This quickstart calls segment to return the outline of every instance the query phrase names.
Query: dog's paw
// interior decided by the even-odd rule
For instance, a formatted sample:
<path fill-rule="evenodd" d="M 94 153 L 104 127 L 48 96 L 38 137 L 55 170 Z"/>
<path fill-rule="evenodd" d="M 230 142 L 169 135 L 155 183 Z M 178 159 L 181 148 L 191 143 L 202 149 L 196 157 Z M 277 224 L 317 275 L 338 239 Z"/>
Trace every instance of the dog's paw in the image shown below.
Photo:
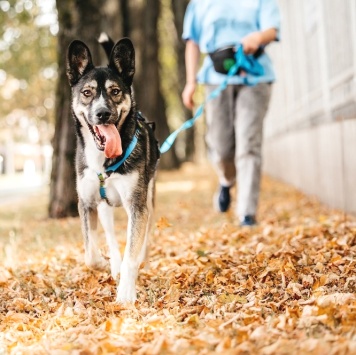
<path fill-rule="evenodd" d="M 117 298 L 116 296 L 116 302 L 119 303 L 125 304 L 126 303 L 134 303 L 137 299 L 136 295 L 136 291 L 135 284 L 128 286 L 130 285 L 127 285 L 123 286 L 121 281 L 118 288 Z"/>
<path fill-rule="evenodd" d="M 122 261 L 121 255 L 118 249 L 119 248 L 112 248 L 112 250 L 110 250 L 110 268 L 113 279 L 116 279 L 118 275 L 120 272 Z"/>
<path fill-rule="evenodd" d="M 113 279 L 116 279 L 118 276 L 120 272 L 121 263 L 121 259 L 113 258 L 111 258 L 110 261 L 111 274 Z"/>
<path fill-rule="evenodd" d="M 134 292 L 134 293 L 130 295 L 128 294 L 122 295 L 118 294 L 116 298 L 116 302 L 122 304 L 131 303 L 135 303 L 136 299 L 137 301 L 136 292 Z"/>
<path fill-rule="evenodd" d="M 97 257 L 87 256 L 86 254 L 85 259 L 85 265 L 91 269 L 98 270 L 102 271 L 107 269 L 108 267 L 108 263 L 106 259 L 101 255 L 95 256 Z"/>

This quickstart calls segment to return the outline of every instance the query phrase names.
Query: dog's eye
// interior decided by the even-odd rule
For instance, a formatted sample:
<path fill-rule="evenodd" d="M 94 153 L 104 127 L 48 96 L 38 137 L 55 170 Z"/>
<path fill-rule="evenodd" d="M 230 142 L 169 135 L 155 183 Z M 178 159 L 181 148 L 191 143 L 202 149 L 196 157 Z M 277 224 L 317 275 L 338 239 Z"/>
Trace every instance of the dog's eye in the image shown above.
<path fill-rule="evenodd" d="M 112 95 L 116 96 L 119 95 L 120 91 L 119 89 L 114 89 L 111 91 Z"/>
<path fill-rule="evenodd" d="M 91 96 L 91 91 L 89 90 L 84 90 L 83 89 L 82 94 L 87 97 Z"/>

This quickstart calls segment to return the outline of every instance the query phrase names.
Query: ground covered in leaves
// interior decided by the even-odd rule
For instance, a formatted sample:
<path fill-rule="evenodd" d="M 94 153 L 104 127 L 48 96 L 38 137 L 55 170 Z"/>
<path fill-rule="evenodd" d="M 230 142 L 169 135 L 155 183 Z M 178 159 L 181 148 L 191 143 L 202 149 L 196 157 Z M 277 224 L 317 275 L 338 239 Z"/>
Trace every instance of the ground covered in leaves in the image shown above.
<path fill-rule="evenodd" d="M 160 172 L 157 187 L 156 225 L 152 235 L 149 268 L 140 270 L 138 285 L 138 301 L 132 306 L 115 304 L 115 282 L 108 272 L 98 272 L 87 269 L 83 261 L 83 249 L 79 219 L 51 220 L 46 219 L 46 195 L 36 196 L 25 202 L 0 207 L 0 354 L 76 354 L 80 355 L 101 354 L 301 354 L 356 354 L 355 326 L 356 322 L 356 224 L 354 218 L 328 209 L 284 184 L 265 178 L 263 182 L 258 228 L 240 228 L 232 212 L 222 215 L 213 211 L 212 202 L 216 181 L 209 167 L 187 165 L 177 172 Z M 121 249 L 125 246 L 126 219 L 123 212 L 117 212 L 117 231 Z M 103 252 L 106 252 L 103 236 Z"/>

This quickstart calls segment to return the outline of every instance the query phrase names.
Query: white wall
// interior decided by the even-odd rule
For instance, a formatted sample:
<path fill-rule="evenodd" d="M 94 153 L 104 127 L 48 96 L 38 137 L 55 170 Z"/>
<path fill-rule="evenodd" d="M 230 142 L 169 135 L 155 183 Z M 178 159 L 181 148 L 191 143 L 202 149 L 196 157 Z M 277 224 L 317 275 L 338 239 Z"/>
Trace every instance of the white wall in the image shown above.
<path fill-rule="evenodd" d="M 265 122 L 264 168 L 266 173 L 292 184 L 306 193 L 318 196 L 320 200 L 329 205 L 356 214 L 356 0 L 279 0 L 282 16 L 281 43 L 272 44 L 268 50 L 274 62 L 278 79 L 274 86 L 271 106 Z"/>

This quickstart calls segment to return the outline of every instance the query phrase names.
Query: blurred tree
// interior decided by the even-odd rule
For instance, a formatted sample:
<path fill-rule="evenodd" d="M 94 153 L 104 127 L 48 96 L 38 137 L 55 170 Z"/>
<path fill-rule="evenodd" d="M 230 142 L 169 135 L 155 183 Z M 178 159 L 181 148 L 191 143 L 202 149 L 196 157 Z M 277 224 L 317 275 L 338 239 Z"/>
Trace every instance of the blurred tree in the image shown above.
<path fill-rule="evenodd" d="M 0 125 L 5 126 L 8 122 L 1 122 L 5 118 L 16 109 L 20 109 L 27 114 L 28 118 L 37 122 L 42 121 L 53 121 L 54 92 L 52 88 L 56 79 L 56 55 L 55 48 L 57 28 L 56 16 L 54 12 L 53 4 L 50 0 L 45 8 L 41 2 L 34 0 L 11 0 L 7 1 L 0 1 L 0 95 L 1 101 L 0 110 Z"/>
<path fill-rule="evenodd" d="M 76 23 L 78 15 L 74 0 L 57 0 L 57 7 L 59 27 L 57 48 L 58 58 L 58 77 L 56 93 L 55 112 L 55 134 L 53 140 L 53 146 L 52 169 L 50 187 L 49 216 L 55 218 L 77 215 L 77 195 L 75 187 L 74 159 L 75 153 L 75 145 L 76 139 L 74 126 L 71 113 L 70 100 L 70 91 L 66 77 L 65 70 L 65 57 L 66 49 L 70 42 L 74 37 L 76 29 Z"/>
<path fill-rule="evenodd" d="M 158 30 L 158 21 L 161 5 L 160 1 L 154 0 L 146 0 L 146 6 L 144 28 L 144 34 L 145 34 L 142 60 L 141 65 L 141 75 L 139 83 L 138 100 L 140 106 L 145 115 L 151 120 L 156 122 L 157 131 L 156 134 L 159 142 L 163 143 L 170 133 L 167 121 L 166 108 L 166 102 L 162 94 L 161 88 L 160 73 L 159 48 L 160 44 Z M 172 169 L 179 167 L 179 163 L 174 147 L 167 152 L 161 156 L 160 167 L 164 169 Z"/>
<path fill-rule="evenodd" d="M 185 44 L 181 38 L 183 31 L 183 21 L 186 8 L 190 0 L 171 0 L 171 5 L 173 14 L 176 33 L 175 40 L 175 51 L 177 58 L 177 84 L 176 89 L 180 99 L 182 91 L 183 91 L 186 79 L 185 56 Z M 185 160 L 191 161 L 194 159 L 195 145 L 195 131 L 194 126 L 184 132 L 185 144 Z M 186 108 L 181 103 L 180 106 L 183 111 L 183 121 L 190 119 L 192 116 L 192 112 Z"/>
<path fill-rule="evenodd" d="M 112 35 L 113 31 L 117 34 L 124 36 L 130 37 L 134 43 L 136 55 L 136 70 L 134 82 L 135 97 L 138 107 L 149 121 L 156 121 L 156 135 L 159 142 L 162 143 L 170 133 L 169 127 L 167 122 L 166 107 L 166 102 L 162 93 L 160 70 L 161 65 L 159 55 L 160 43 L 158 29 L 158 20 L 161 13 L 161 1 L 153 0 L 139 1 L 141 0 L 119 0 L 119 6 L 118 13 L 106 12 L 106 16 L 109 20 L 104 22 L 103 26 L 107 29 L 108 34 Z M 160 168 L 165 169 L 171 169 L 179 167 L 179 162 L 174 147 L 169 151 L 161 156 Z M 111 29 L 105 25 L 116 23 L 121 25 L 119 29 L 115 26 Z M 114 5 L 109 5 L 113 9 Z"/>
<path fill-rule="evenodd" d="M 77 195 L 75 185 L 75 170 L 74 165 L 76 138 L 70 103 L 70 89 L 67 81 L 66 72 L 66 54 L 69 43 L 74 39 L 81 39 L 89 46 L 92 52 L 94 61 L 99 58 L 99 46 L 96 40 L 101 29 L 101 9 L 105 0 L 57 0 L 56 4 L 57 6 L 59 27 L 58 38 L 58 77 L 56 93 L 55 118 L 55 134 L 53 140 L 53 153 L 50 189 L 49 216 L 53 218 L 58 218 L 77 215 Z"/>

